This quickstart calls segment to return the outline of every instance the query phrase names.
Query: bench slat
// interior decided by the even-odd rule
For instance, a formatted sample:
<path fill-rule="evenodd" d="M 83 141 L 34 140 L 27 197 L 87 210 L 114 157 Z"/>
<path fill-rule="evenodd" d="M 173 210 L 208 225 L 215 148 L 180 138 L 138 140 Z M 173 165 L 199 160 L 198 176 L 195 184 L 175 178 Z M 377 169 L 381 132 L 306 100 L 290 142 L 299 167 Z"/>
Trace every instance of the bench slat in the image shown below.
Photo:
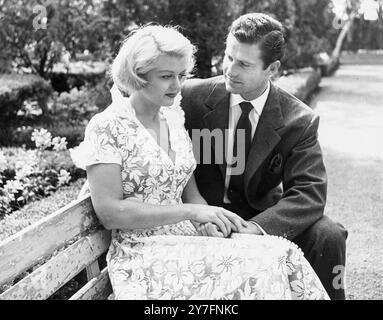
<path fill-rule="evenodd" d="M 83 287 L 68 300 L 106 300 L 111 293 L 112 293 L 112 289 L 107 269 L 107 267 L 102 270 L 99 276 L 91 280 Z"/>
<path fill-rule="evenodd" d="M 93 208 L 89 195 L 86 197 L 73 202 L 38 222 L 28 227 L 0 243 L 0 285 L 7 283 L 42 259 L 49 256 L 71 239 L 88 229 L 93 225 L 99 224 Z"/>
<path fill-rule="evenodd" d="M 98 261 L 96 259 L 96 261 L 92 263 L 92 264 L 87 267 L 86 266 L 86 270 L 87 280 L 89 281 L 94 278 L 100 274 L 100 269 Z"/>
<path fill-rule="evenodd" d="M 94 261 L 108 249 L 110 242 L 110 232 L 106 230 L 101 230 L 91 235 L 82 238 L 60 253 L 56 256 L 52 257 L 50 260 L 6 291 L 0 295 L 0 299 L 20 299 L 24 300 L 46 299 L 76 275 L 83 269 Z"/>

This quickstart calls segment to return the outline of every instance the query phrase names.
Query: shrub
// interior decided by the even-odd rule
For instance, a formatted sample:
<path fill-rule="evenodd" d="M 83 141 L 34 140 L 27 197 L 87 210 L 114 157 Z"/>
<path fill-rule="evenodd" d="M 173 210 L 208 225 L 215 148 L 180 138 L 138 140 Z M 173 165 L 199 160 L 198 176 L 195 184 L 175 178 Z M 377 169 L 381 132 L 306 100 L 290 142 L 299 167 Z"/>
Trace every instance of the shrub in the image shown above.
<path fill-rule="evenodd" d="M 95 104 L 95 99 L 90 92 L 86 89 L 80 89 L 74 88 L 68 92 L 63 92 L 58 95 L 56 94 L 50 103 L 49 106 L 50 121 L 54 123 L 65 123 L 72 126 L 77 125 L 82 125 L 86 124 L 89 119 L 98 111 L 98 107 Z"/>
<path fill-rule="evenodd" d="M 16 116 L 18 111 L 22 108 L 23 102 L 29 98 L 34 98 L 38 103 L 42 111 L 46 111 L 48 98 L 52 92 L 52 88 L 48 82 L 38 76 L 32 75 L 8 74 L 2 74 L 0 77 L 0 119 L 3 123 L 12 117 Z"/>
<path fill-rule="evenodd" d="M 34 144 L 30 139 L 33 130 L 44 128 L 48 130 L 55 136 L 65 137 L 70 148 L 77 145 L 83 140 L 86 125 L 92 116 L 96 113 L 104 109 L 111 101 L 109 90 L 110 85 L 103 81 L 94 87 L 90 88 L 85 87 L 81 89 L 73 88 L 70 92 L 54 93 L 47 103 L 47 110 L 43 113 L 36 102 L 32 100 L 27 100 L 19 110 L 16 120 L 6 126 L 0 127 L 0 145 L 5 146 L 24 146 L 28 148 L 34 148 Z"/>

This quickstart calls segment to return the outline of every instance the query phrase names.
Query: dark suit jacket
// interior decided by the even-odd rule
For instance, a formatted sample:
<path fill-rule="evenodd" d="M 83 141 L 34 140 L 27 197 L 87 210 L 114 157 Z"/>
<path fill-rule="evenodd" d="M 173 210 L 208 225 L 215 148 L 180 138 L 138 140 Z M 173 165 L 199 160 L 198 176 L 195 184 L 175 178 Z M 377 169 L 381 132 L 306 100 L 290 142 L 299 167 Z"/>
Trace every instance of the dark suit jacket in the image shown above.
<path fill-rule="evenodd" d="M 321 151 L 317 138 L 318 134 L 319 117 L 306 105 L 292 95 L 272 84 L 269 95 L 257 126 L 245 170 L 244 203 L 236 204 L 232 210 L 246 219 L 251 219 L 260 225 L 267 233 L 293 239 L 322 217 L 326 201 L 327 185 L 327 179 Z M 183 97 L 181 105 L 185 113 L 186 121 L 185 126 L 192 138 L 192 129 L 228 129 L 230 94 L 226 91 L 223 76 L 203 80 L 193 79 L 186 81 L 182 90 Z M 203 164 L 203 150 L 198 150 L 201 156 L 195 173 L 196 180 L 201 194 L 210 205 L 223 206 L 223 202 L 226 164 L 216 163 L 215 159 L 214 142 L 211 151 L 212 160 L 210 164 Z"/>

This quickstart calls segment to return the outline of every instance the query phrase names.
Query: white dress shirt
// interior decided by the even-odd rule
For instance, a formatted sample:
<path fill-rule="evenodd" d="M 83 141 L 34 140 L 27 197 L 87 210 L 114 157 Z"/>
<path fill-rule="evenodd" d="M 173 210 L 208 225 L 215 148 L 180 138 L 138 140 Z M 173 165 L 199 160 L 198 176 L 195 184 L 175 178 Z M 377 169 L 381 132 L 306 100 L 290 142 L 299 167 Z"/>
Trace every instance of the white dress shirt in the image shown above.
<path fill-rule="evenodd" d="M 229 117 L 227 149 L 226 159 L 226 163 L 232 164 L 233 150 L 235 129 L 242 112 L 239 104 L 245 100 L 240 95 L 236 94 L 230 94 L 230 100 Z M 269 81 L 266 90 L 257 98 L 253 100 L 247 102 L 251 103 L 253 107 L 249 114 L 249 118 L 252 126 L 251 138 L 253 139 L 258 123 L 259 119 L 264 107 L 270 91 L 270 83 Z M 224 199 L 224 203 L 229 204 L 231 203 L 227 195 L 227 191 L 229 186 L 232 168 L 229 166 L 227 166 L 226 173 L 225 186 Z M 260 229 L 264 232 L 264 231 L 261 227 Z"/>

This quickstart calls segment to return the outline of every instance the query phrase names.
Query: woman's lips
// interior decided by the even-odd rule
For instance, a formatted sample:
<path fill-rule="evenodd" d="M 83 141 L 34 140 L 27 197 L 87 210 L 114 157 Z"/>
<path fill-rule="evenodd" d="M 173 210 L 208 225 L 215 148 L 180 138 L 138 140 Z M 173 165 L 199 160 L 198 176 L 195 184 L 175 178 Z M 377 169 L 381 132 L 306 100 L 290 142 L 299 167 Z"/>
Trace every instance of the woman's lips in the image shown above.
<path fill-rule="evenodd" d="M 171 98 L 175 98 L 177 94 L 167 94 L 165 95 Z"/>

